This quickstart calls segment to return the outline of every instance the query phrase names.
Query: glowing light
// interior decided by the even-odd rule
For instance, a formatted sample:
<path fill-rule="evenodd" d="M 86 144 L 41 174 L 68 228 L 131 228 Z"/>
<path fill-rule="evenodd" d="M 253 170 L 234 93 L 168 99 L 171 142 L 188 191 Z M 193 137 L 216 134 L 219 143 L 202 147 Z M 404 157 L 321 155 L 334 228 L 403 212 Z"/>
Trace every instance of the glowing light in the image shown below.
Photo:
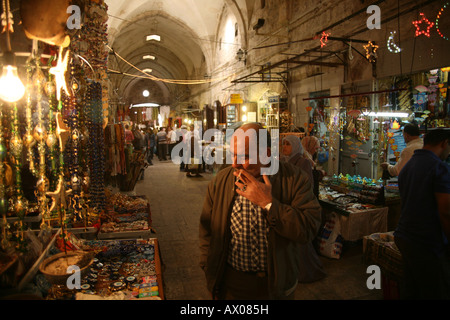
<path fill-rule="evenodd" d="M 71 95 L 70 94 L 67 87 L 65 76 L 65 72 L 67 71 L 67 68 L 69 53 L 71 51 L 67 50 L 63 60 L 62 55 L 63 48 L 61 46 L 58 59 L 57 66 L 55 67 L 50 68 L 49 72 L 55 76 L 56 86 L 57 100 L 60 101 L 61 99 L 61 88 L 65 91 L 67 95 Z"/>
<path fill-rule="evenodd" d="M 25 88 L 18 75 L 17 71 L 17 67 L 10 65 L 3 66 L 3 71 L 2 75 L 0 79 L 0 98 L 5 101 L 10 102 L 15 102 L 21 99 L 25 92 Z"/>
<path fill-rule="evenodd" d="M 147 55 L 143 56 L 143 59 L 146 60 L 154 60 L 157 58 L 155 56 L 151 55 Z"/>
<path fill-rule="evenodd" d="M 328 40 L 328 36 L 332 35 L 331 34 L 331 33 L 322 32 L 322 36 L 320 40 L 321 46 L 322 49 L 327 44 Z"/>
<path fill-rule="evenodd" d="M 150 96 L 150 92 L 148 90 L 144 90 L 143 92 L 143 96 L 145 97 L 149 97 Z"/>
<path fill-rule="evenodd" d="M 151 40 L 157 41 L 161 41 L 161 37 L 158 35 L 148 35 L 146 38 L 147 41 L 153 41 Z"/>
<path fill-rule="evenodd" d="M 448 40 L 449 40 L 449 38 L 442 34 L 442 33 L 439 27 L 439 20 L 444 10 L 446 9 L 449 4 L 449 2 L 447 2 L 440 10 L 437 16 L 436 21 L 436 28 L 438 33 L 443 39 Z"/>
<path fill-rule="evenodd" d="M 429 21 L 425 16 L 424 13 L 420 13 L 420 16 L 423 17 L 419 20 L 413 21 L 412 24 L 416 27 L 415 36 L 417 37 L 423 34 L 424 35 L 428 37 L 430 37 L 430 30 L 434 25 L 434 23 Z M 420 24 L 421 26 L 423 23 L 427 24 L 426 30 L 421 30 Z"/>
<path fill-rule="evenodd" d="M 363 115 L 366 116 L 378 118 L 381 117 L 388 117 L 401 118 L 405 118 L 409 117 L 409 115 L 408 113 L 396 112 L 364 112 Z"/>
<path fill-rule="evenodd" d="M 387 47 L 390 52 L 394 53 L 398 53 L 402 51 L 402 49 L 394 43 L 394 37 L 396 33 L 396 31 L 392 31 L 391 33 L 390 31 L 390 35 L 387 42 Z"/>
<path fill-rule="evenodd" d="M 379 47 L 380 46 L 373 44 L 370 40 L 367 45 L 363 46 L 366 51 L 366 57 L 369 62 L 375 62 L 376 58 L 377 57 L 376 52 Z"/>

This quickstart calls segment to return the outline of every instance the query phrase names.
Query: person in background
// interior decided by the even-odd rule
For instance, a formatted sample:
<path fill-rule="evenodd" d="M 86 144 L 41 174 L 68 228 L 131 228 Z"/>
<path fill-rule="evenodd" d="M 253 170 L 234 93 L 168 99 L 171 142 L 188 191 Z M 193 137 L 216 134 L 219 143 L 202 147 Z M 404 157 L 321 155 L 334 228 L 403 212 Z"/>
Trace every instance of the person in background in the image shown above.
<path fill-rule="evenodd" d="M 153 128 L 152 129 L 151 127 L 147 129 L 146 136 L 146 143 L 148 148 L 147 161 L 150 164 L 148 165 L 153 165 L 154 152 L 155 144 L 156 140 Z"/>
<path fill-rule="evenodd" d="M 187 127 L 186 125 L 182 125 L 178 130 L 177 128 L 177 135 L 176 135 L 178 138 L 177 144 L 186 144 L 185 137 L 187 133 Z M 181 150 L 179 155 L 181 159 L 180 166 L 180 171 L 186 171 L 186 165 L 184 161 L 183 162 L 184 157 L 183 152 L 184 148 L 180 148 Z"/>
<path fill-rule="evenodd" d="M 189 163 L 186 166 L 186 177 L 203 177 L 200 173 L 201 162 L 201 158 L 196 160 L 200 162 L 199 164 L 195 163 L 196 159 L 195 160 L 196 152 L 199 156 L 202 151 L 200 145 L 199 147 L 200 138 L 196 130 L 194 125 L 190 125 L 190 131 L 186 135 L 186 141 L 190 155 Z"/>
<path fill-rule="evenodd" d="M 167 136 L 166 131 L 164 127 L 161 127 L 159 132 L 157 134 L 157 139 L 158 155 L 159 161 L 166 161 L 167 159 L 166 154 L 167 156 Z"/>
<path fill-rule="evenodd" d="M 400 172 L 398 182 L 402 205 L 400 218 L 394 233 L 395 243 L 400 251 L 403 263 L 403 280 L 400 293 L 401 299 L 450 299 L 450 250 L 448 241 L 450 237 L 450 168 L 444 161 L 450 153 L 450 129 L 432 129 L 424 136 L 424 145 L 422 149 L 415 150 L 413 155 Z"/>
<path fill-rule="evenodd" d="M 311 164 L 313 173 L 314 180 L 313 187 L 314 193 L 317 197 L 319 194 L 319 184 L 320 182 L 326 174 L 326 172 L 317 167 L 317 158 L 318 152 L 320 148 L 320 141 L 317 137 L 313 136 L 304 136 L 301 141 L 304 151 L 304 157 L 308 159 Z"/>
<path fill-rule="evenodd" d="M 128 145 L 133 143 L 134 137 L 133 133 L 130 129 L 128 124 L 126 124 L 125 127 L 125 143 Z"/>
<path fill-rule="evenodd" d="M 298 282 L 299 273 L 300 245 L 310 243 L 318 232 L 321 218 L 321 207 L 313 192 L 307 175 L 296 167 L 280 162 L 277 172 L 270 176 L 264 175 L 262 170 L 270 165 L 263 165 L 268 158 L 272 161 L 278 161 L 271 153 L 270 144 L 259 151 L 259 138 L 261 134 L 269 135 L 267 130 L 257 123 L 247 123 L 233 134 L 230 144 L 230 151 L 233 162 L 232 166 L 222 169 L 209 183 L 200 219 L 199 237 L 200 251 L 200 267 L 204 270 L 208 289 L 211 293 L 213 299 L 236 300 L 293 299 Z M 250 130 L 254 130 L 257 134 L 252 134 Z M 253 147 L 258 149 L 251 153 Z"/>
<path fill-rule="evenodd" d="M 420 137 L 420 132 L 418 126 L 411 123 L 409 123 L 404 126 L 403 135 L 406 146 L 402 151 L 399 158 L 398 162 L 394 165 L 392 165 L 387 162 L 382 163 L 381 166 L 383 170 L 387 170 L 391 177 L 397 177 L 401 170 L 410 159 L 414 153 L 414 151 L 423 147 L 423 141 Z"/>
<path fill-rule="evenodd" d="M 171 158 L 171 155 L 173 147 L 175 146 L 177 141 L 176 140 L 176 133 L 173 129 L 173 128 L 169 126 L 168 129 L 167 135 L 168 151 L 169 158 Z"/>
<path fill-rule="evenodd" d="M 320 142 L 318 138 L 314 136 L 305 136 L 301 141 L 304 150 L 304 154 L 306 158 L 308 158 L 313 168 L 316 164 L 315 160 L 316 162 L 317 153 L 320 148 Z"/>
<path fill-rule="evenodd" d="M 315 249 L 312 241 L 307 244 L 300 246 L 299 283 L 311 283 L 323 279 L 326 275 L 321 261 Z M 314 182 L 312 168 L 309 160 L 303 156 L 304 152 L 300 139 L 294 135 L 287 135 L 282 141 L 282 153 L 280 159 L 283 161 L 298 167 L 306 173 L 311 187 Z"/>
<path fill-rule="evenodd" d="M 281 160 L 292 164 L 301 168 L 308 176 L 310 179 L 312 185 L 313 183 L 313 175 L 311 163 L 308 158 L 304 156 L 304 150 L 300 140 L 297 136 L 293 135 L 287 135 L 282 141 L 282 152 L 280 156 Z"/>

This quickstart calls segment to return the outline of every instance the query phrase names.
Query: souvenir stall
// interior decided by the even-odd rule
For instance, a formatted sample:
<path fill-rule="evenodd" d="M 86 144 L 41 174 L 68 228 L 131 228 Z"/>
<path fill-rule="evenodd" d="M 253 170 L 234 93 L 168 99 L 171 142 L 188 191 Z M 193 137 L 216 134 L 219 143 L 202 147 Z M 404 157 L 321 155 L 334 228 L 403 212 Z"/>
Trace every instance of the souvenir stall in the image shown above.
<path fill-rule="evenodd" d="M 121 152 L 122 131 L 115 126 L 108 126 L 109 119 L 107 68 L 107 6 L 102 0 L 78 1 L 74 16 L 67 14 L 68 0 L 52 1 L 23 0 L 12 9 L 8 0 L 3 1 L 3 16 L 8 50 L 2 54 L 4 69 L 0 83 L 0 239 L 0 296 L 8 298 L 17 296 L 44 299 L 89 299 L 86 294 L 99 299 L 111 296 L 118 299 L 163 299 L 160 259 L 157 240 L 149 238 L 152 232 L 150 206 L 146 197 L 128 197 L 107 192 L 105 187 L 106 163 L 110 162 L 113 174 L 123 172 L 125 165 Z M 30 43 L 31 52 L 14 55 L 13 35 Z M 74 265 L 80 270 L 81 286 L 76 280 L 72 287 L 68 279 L 73 273 L 66 270 Z M 124 236 L 140 240 L 120 241 Z M 20 10 L 21 23 L 14 16 Z M 65 28 L 69 20 L 74 28 Z"/>

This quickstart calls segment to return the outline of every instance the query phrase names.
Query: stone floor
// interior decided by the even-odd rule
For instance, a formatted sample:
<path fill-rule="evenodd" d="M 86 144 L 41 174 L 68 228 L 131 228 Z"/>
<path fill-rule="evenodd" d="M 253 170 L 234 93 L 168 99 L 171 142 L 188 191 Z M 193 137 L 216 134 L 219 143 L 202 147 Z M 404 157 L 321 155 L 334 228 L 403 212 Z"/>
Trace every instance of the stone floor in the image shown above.
<path fill-rule="evenodd" d="M 184 172 L 180 172 L 179 167 L 170 161 L 161 162 L 155 159 L 154 164 L 146 169 L 144 180 L 138 181 L 134 190 L 129 194 L 138 195 L 146 195 L 150 201 L 153 225 L 156 232 L 155 236 L 159 241 L 163 266 L 164 292 L 167 300 L 209 300 L 210 296 L 205 287 L 204 274 L 198 266 L 198 228 L 199 218 L 207 186 L 213 175 L 205 172 L 202 178 L 187 178 Z M 340 260 L 321 257 L 328 277 L 314 283 L 298 285 L 295 296 L 296 300 L 383 300 L 382 290 L 370 290 L 365 286 L 368 275 L 366 271 L 367 267 L 362 261 L 362 243 L 353 243 L 344 247 L 343 253 Z"/>

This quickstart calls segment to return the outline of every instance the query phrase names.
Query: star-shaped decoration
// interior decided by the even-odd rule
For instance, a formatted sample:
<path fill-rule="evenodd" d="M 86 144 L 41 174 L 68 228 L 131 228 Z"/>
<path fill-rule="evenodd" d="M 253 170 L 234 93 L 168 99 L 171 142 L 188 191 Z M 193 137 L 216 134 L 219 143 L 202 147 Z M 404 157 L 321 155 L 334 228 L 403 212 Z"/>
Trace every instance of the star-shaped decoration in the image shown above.
<path fill-rule="evenodd" d="M 55 76 L 56 86 L 57 100 L 61 102 L 61 88 L 65 91 L 67 95 L 70 95 L 67 85 L 65 77 L 65 74 L 67 70 L 68 61 L 69 57 L 70 50 L 67 50 L 64 56 L 64 58 L 62 58 L 63 54 L 63 47 L 61 47 L 60 50 L 57 65 L 58 66 L 50 68 L 49 72 Z"/>
<path fill-rule="evenodd" d="M 47 192 L 46 194 L 52 198 L 52 204 L 50 208 L 49 207 L 49 212 L 51 212 L 55 210 L 56 209 L 62 208 L 66 209 L 67 207 L 67 202 L 66 197 L 73 192 L 72 191 L 71 189 L 66 189 L 65 183 L 63 178 L 64 177 L 60 176 L 56 190 L 53 192 Z"/>
<path fill-rule="evenodd" d="M 412 24 L 416 27 L 415 36 L 417 37 L 423 34 L 424 35 L 428 37 L 430 37 L 430 29 L 434 26 L 434 22 L 430 22 L 425 16 L 424 13 L 420 13 L 420 16 L 423 17 L 419 20 L 413 21 Z M 426 24 L 427 25 L 426 30 L 421 30 L 421 26 L 422 24 Z"/>
<path fill-rule="evenodd" d="M 326 44 L 328 40 L 328 36 L 332 35 L 330 34 L 332 33 L 327 33 L 324 31 L 323 33 L 322 31 L 322 36 L 320 40 L 321 46 L 322 49 Z"/>
<path fill-rule="evenodd" d="M 64 122 L 62 118 L 62 114 L 59 112 L 57 113 L 56 114 L 56 134 L 59 140 L 60 147 L 61 153 L 62 151 L 63 153 L 66 142 L 70 135 L 70 130 Z"/>
<path fill-rule="evenodd" d="M 377 57 L 376 52 L 379 47 L 380 46 L 373 44 L 370 40 L 367 45 L 363 46 L 366 51 L 366 57 L 369 61 L 370 62 L 375 62 L 376 58 Z"/>

